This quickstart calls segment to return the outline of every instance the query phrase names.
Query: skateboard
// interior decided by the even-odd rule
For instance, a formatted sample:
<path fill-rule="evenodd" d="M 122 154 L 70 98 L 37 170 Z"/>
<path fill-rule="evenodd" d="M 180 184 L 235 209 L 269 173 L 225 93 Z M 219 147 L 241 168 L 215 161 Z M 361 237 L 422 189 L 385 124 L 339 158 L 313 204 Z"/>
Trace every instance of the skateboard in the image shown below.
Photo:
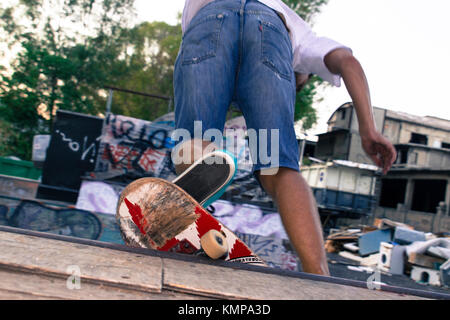
<path fill-rule="evenodd" d="M 221 259 L 232 262 L 238 262 L 255 265 L 267 266 L 264 261 L 260 258 L 241 240 L 230 230 L 212 216 L 201 204 L 207 202 L 211 195 L 211 190 L 224 189 L 224 184 L 230 181 L 229 177 L 236 169 L 226 165 L 207 168 L 208 176 L 204 172 L 205 165 L 200 159 L 182 175 L 173 182 L 158 178 L 141 178 L 129 184 L 122 192 L 117 207 L 116 217 L 121 231 L 122 237 L 127 245 L 134 247 L 141 247 L 165 251 L 189 254 L 206 255 L 213 259 Z M 203 184 L 206 180 L 209 184 L 206 188 Z M 189 190 L 183 190 L 182 185 Z M 226 175 L 227 179 L 220 179 Z"/>

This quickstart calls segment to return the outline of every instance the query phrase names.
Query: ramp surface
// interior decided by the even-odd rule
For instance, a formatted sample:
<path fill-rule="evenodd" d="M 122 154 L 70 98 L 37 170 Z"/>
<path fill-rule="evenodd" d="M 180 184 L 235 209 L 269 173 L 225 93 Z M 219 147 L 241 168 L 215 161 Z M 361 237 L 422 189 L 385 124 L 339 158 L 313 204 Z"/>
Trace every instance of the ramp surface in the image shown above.
<path fill-rule="evenodd" d="M 220 299 L 263 299 L 272 300 L 353 299 L 368 299 L 372 300 L 387 299 L 414 299 L 433 298 L 425 296 L 420 297 L 420 291 L 410 294 L 370 290 L 356 283 L 350 285 L 337 283 L 332 278 L 308 276 L 304 274 L 291 272 L 278 273 L 270 268 L 244 266 L 240 264 L 223 262 L 212 262 L 206 258 L 164 253 L 152 250 L 132 249 L 119 245 L 27 231 L 6 227 L 0 227 L 0 276 L 3 280 L 0 284 L 0 299 L 203 299 L 207 298 Z M 74 276 L 79 276 L 80 289 L 70 289 L 70 282 Z M 73 273 L 74 267 L 79 273 Z"/>

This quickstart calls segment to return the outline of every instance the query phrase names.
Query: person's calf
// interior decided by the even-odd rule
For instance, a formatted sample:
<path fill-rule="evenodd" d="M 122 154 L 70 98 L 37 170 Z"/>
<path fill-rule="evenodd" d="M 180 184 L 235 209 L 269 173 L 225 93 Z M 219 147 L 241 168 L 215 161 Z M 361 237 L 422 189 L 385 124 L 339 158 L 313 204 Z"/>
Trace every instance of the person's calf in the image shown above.
<path fill-rule="evenodd" d="M 322 227 L 320 221 L 317 206 L 313 195 L 310 188 L 299 172 L 286 168 L 280 168 L 279 172 L 275 175 L 271 176 L 267 175 L 258 175 L 261 183 L 268 193 L 271 195 L 278 206 L 281 219 L 292 244 L 300 258 L 304 272 L 326 275 L 329 275 L 328 265 L 324 248 Z"/>

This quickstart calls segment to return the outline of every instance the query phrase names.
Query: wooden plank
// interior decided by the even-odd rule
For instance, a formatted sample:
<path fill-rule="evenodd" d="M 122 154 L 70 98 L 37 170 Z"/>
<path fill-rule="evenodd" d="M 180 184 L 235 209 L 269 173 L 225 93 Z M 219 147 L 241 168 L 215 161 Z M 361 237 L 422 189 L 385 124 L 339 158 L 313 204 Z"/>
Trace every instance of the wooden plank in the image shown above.
<path fill-rule="evenodd" d="M 195 263 L 164 258 L 163 263 L 164 273 L 163 288 L 204 296 L 230 299 L 303 300 L 349 300 L 370 299 L 374 300 L 383 299 L 421 299 L 413 296 L 403 296 L 393 293 L 383 292 L 313 280 L 296 278 L 237 269 L 226 268 L 210 265 L 204 265 Z"/>
<path fill-rule="evenodd" d="M 439 265 L 443 264 L 446 260 L 442 258 L 434 257 L 421 254 L 415 252 L 411 252 L 413 253 L 410 253 L 408 258 L 408 262 L 414 265 L 420 266 L 426 268 L 434 269 Z"/>
<path fill-rule="evenodd" d="M 191 299 L 217 298 L 238 299 L 420 299 L 403 291 L 373 291 L 340 281 L 318 281 L 314 278 L 300 277 L 296 274 L 270 272 L 268 268 L 254 268 L 242 265 L 222 262 L 203 264 L 206 260 L 185 255 L 182 260 L 178 255 L 149 255 L 139 250 L 126 251 L 122 248 L 110 248 L 82 242 L 71 242 L 34 235 L 4 231 L 0 233 L 0 280 L 0 299 L 16 298 L 45 299 Z M 71 290 L 67 287 L 67 280 L 70 275 L 67 271 L 67 265 L 79 265 L 81 272 L 81 291 Z M 401 296 L 391 292 L 400 292 Z"/>
<path fill-rule="evenodd" d="M 161 258 L 142 255 L 108 249 L 101 249 L 91 246 L 12 233 L 0 232 L 0 267 L 47 275 L 52 275 L 66 279 L 72 275 L 69 266 L 77 266 L 81 274 L 81 282 L 105 283 L 121 287 L 150 292 L 161 292 L 162 282 L 162 263 Z"/>
<path fill-rule="evenodd" d="M 159 293 L 146 292 L 135 290 L 131 290 L 103 284 L 99 285 L 82 281 L 80 289 L 69 290 L 66 286 L 66 279 L 62 278 L 36 274 L 10 271 L 0 269 L 0 300 L 58 300 L 62 299 L 81 300 L 138 300 L 161 299 L 181 299 L 185 300 L 190 299 L 195 299 L 198 297 L 172 292 L 166 291 Z"/>

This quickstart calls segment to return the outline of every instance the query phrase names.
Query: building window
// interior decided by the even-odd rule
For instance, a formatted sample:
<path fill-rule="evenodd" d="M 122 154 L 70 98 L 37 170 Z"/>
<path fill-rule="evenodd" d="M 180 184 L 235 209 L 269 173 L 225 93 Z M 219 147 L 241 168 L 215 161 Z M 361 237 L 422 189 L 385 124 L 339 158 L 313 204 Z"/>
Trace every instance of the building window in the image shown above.
<path fill-rule="evenodd" d="M 450 149 L 450 143 L 448 143 L 442 142 L 441 147 L 446 149 Z"/>
<path fill-rule="evenodd" d="M 397 208 L 398 203 L 404 203 L 407 183 L 407 179 L 382 179 L 381 183 L 380 204 L 378 204 L 382 207 L 391 208 Z"/>
<path fill-rule="evenodd" d="M 436 209 L 441 201 L 445 201 L 445 196 L 447 184 L 447 180 L 414 180 L 414 188 L 412 200 L 411 210 L 425 212 L 436 213 Z"/>
<path fill-rule="evenodd" d="M 397 146 L 397 155 L 398 153 L 397 160 L 396 164 L 407 164 L 408 162 L 408 154 L 409 148 L 404 146 Z"/>
<path fill-rule="evenodd" d="M 416 152 L 412 152 L 409 156 L 409 160 L 408 164 L 416 165 L 418 162 L 418 153 Z"/>
<path fill-rule="evenodd" d="M 426 145 L 428 144 L 428 137 L 425 135 L 420 134 L 416 133 L 411 133 L 411 136 L 410 143 L 412 143 Z"/>

